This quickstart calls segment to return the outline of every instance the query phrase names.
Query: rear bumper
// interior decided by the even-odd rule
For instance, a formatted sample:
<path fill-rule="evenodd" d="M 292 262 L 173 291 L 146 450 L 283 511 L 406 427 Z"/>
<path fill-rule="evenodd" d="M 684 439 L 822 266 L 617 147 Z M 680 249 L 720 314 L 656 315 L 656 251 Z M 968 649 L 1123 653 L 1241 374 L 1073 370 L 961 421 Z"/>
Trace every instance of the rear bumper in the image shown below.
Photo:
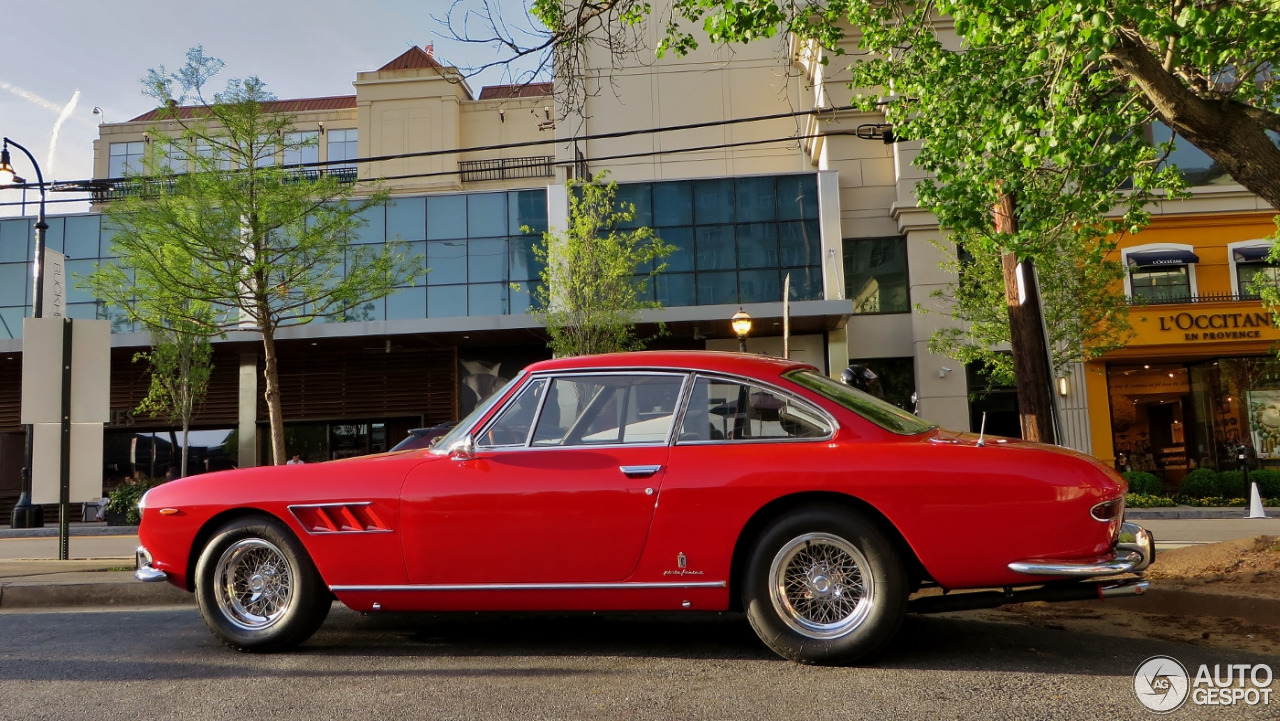
<path fill-rule="evenodd" d="M 1027 560 L 1008 563 L 1009 570 L 1026 575 L 1045 577 L 1082 578 L 1117 575 L 1129 573 L 1139 573 L 1144 570 L 1154 561 L 1155 555 L 1154 539 L 1148 531 L 1136 524 L 1126 522 L 1121 525 L 1120 539 L 1115 548 L 1114 559 L 1085 562 Z"/>

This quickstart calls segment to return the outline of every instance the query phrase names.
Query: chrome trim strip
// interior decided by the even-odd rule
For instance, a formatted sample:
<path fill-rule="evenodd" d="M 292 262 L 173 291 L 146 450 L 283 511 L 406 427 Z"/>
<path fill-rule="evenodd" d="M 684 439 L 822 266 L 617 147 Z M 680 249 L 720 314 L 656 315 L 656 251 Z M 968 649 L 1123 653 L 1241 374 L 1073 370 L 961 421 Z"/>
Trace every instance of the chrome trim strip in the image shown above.
<path fill-rule="evenodd" d="M 1094 563 L 1048 562 L 1025 561 L 1009 563 L 1007 567 L 1014 572 L 1039 576 L 1055 576 L 1082 577 L 1106 575 L 1117 575 L 1134 571 L 1144 560 L 1140 553 L 1117 553 L 1116 560 Z"/>
<path fill-rule="evenodd" d="M 1155 560 L 1155 544 L 1153 536 L 1145 529 L 1135 523 L 1123 522 L 1120 528 L 1120 535 L 1122 539 L 1130 535 L 1133 541 L 1120 541 L 1116 547 L 1117 553 L 1136 553 L 1142 557 L 1142 561 L 1132 569 L 1135 573 L 1146 569 Z"/>
<path fill-rule="evenodd" d="M 1149 582 L 1144 580 L 1134 580 L 1106 586 L 1099 586 L 1099 594 L 1103 599 L 1110 598 L 1119 598 L 1143 595 L 1148 590 Z"/>
<path fill-rule="evenodd" d="M 166 576 L 165 572 L 159 570 L 149 565 L 145 565 L 138 568 L 135 572 L 135 578 L 140 581 L 145 582 L 157 582 L 166 580 Z"/>
<path fill-rule="evenodd" d="M 626 476 L 630 478 L 641 478 L 653 476 L 662 469 L 662 464 L 656 464 L 652 465 L 629 465 L 619 466 L 619 470 Z"/>
<path fill-rule="evenodd" d="M 717 588 L 724 588 L 727 584 L 723 581 L 704 581 L 698 582 L 569 583 L 509 583 L 487 584 L 433 584 L 376 586 L 354 585 L 333 585 L 329 587 L 333 592 L 356 591 L 447 591 L 515 591 L 538 590 L 619 590 L 652 589 Z"/>
<path fill-rule="evenodd" d="M 354 501 L 350 502 L 334 502 L 303 504 L 296 504 L 288 505 L 287 509 L 291 511 L 295 509 L 318 508 L 344 507 L 357 506 L 368 506 L 372 505 L 372 501 Z"/>

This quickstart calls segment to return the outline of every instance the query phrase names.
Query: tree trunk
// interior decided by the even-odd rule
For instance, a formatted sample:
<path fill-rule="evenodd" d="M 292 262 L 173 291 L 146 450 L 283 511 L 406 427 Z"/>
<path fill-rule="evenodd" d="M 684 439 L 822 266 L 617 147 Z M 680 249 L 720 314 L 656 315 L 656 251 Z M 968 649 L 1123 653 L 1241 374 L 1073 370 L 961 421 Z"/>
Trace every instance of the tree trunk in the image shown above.
<path fill-rule="evenodd" d="M 182 428 L 182 440 L 181 463 L 179 470 L 179 477 L 186 477 L 188 474 L 189 452 L 189 418 L 184 416 Z"/>
<path fill-rule="evenodd" d="M 1010 336 L 1022 433 L 1025 440 L 1056 443 L 1053 419 L 1052 378 L 1033 263 L 1026 259 L 1019 260 L 1014 252 L 1002 254 L 1002 263 L 1010 328 Z M 995 210 L 996 233 L 1011 234 L 1017 233 L 1014 197 L 1010 194 L 1002 194 Z"/>
<path fill-rule="evenodd" d="M 1164 68 L 1138 36 L 1121 31 L 1111 53 L 1116 69 L 1131 80 L 1147 98 L 1162 120 L 1179 135 L 1203 151 L 1237 182 L 1275 208 L 1280 209 L 1280 149 L 1266 133 L 1262 123 L 1250 116 L 1256 111 L 1241 103 L 1213 101 L 1198 96 Z"/>
<path fill-rule="evenodd" d="M 272 331 L 268 329 L 262 330 L 264 353 L 264 374 L 265 387 L 264 396 L 267 403 L 269 418 L 272 458 L 272 465 L 283 465 L 287 460 L 284 444 L 283 422 L 278 381 L 278 360 Z"/>

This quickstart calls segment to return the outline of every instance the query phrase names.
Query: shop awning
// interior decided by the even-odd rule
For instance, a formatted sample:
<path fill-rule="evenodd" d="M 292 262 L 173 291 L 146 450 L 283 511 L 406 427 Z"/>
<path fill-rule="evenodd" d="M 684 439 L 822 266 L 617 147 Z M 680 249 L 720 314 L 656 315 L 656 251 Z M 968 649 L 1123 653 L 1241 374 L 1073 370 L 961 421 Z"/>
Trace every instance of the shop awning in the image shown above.
<path fill-rule="evenodd" d="M 1253 262 L 1265 260 L 1270 253 L 1271 249 L 1270 245 L 1262 246 L 1240 247 L 1234 249 L 1233 253 L 1237 262 Z"/>
<path fill-rule="evenodd" d="M 1198 263 L 1199 259 L 1195 253 L 1187 250 L 1169 249 L 1171 250 L 1157 250 L 1133 252 L 1127 254 L 1128 265 L 1141 267 L 1154 266 L 1186 265 L 1184 264 Z"/>

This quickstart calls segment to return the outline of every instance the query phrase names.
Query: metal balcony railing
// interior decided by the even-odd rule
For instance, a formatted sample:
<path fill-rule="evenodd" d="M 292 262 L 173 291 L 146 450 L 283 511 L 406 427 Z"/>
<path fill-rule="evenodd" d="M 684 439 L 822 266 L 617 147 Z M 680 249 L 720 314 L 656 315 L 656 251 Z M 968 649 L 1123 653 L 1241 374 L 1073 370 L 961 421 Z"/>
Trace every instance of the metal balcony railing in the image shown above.
<path fill-rule="evenodd" d="M 94 180 L 88 187 L 92 194 L 92 202 L 99 203 L 130 197 L 152 197 L 161 192 L 172 190 L 175 182 L 173 177 L 155 178 L 140 178 L 134 177 Z M 336 166 L 327 169 L 306 168 L 290 169 L 285 177 L 285 182 L 313 182 L 325 175 L 335 176 L 342 183 L 355 183 L 358 178 L 358 169 L 354 166 Z"/>
<path fill-rule="evenodd" d="M 1187 304 L 1215 302 L 1260 302 L 1260 296 L 1255 294 L 1209 293 L 1202 293 L 1195 296 L 1178 296 L 1151 297 L 1129 296 L 1128 305 L 1132 307 L 1154 305 Z"/>
<path fill-rule="evenodd" d="M 458 164 L 462 181 L 467 182 L 542 177 L 552 177 L 554 173 L 554 156 L 531 156 L 523 157 L 473 161 L 463 161 Z"/>

